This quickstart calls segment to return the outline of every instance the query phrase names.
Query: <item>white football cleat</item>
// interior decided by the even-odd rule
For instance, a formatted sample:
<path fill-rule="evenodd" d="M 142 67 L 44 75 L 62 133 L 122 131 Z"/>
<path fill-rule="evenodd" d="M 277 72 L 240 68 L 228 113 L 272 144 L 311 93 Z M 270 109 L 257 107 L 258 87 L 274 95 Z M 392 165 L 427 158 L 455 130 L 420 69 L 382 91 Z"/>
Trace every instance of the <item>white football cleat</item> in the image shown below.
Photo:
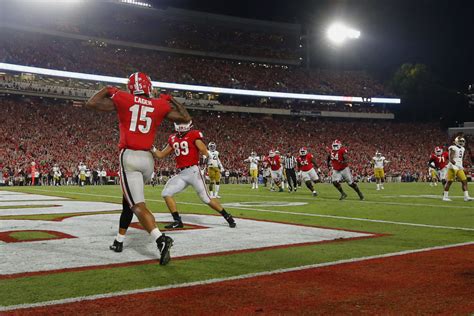
<path fill-rule="evenodd" d="M 474 199 L 474 198 L 470 197 L 464 197 L 464 201 L 466 202 L 473 201 Z"/>
<path fill-rule="evenodd" d="M 452 201 L 451 199 L 447 197 L 443 197 L 444 198 L 441 200 L 445 201 L 449 201 L 447 202 Z"/>

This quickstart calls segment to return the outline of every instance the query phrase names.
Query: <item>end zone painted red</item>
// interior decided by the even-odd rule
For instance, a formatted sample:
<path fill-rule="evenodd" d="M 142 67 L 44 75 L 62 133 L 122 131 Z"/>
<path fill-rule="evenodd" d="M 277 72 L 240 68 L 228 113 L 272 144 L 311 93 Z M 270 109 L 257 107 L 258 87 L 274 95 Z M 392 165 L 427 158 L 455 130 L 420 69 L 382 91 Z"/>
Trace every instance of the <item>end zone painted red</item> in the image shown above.
<path fill-rule="evenodd" d="M 124 315 L 163 314 L 169 315 L 186 314 L 252 314 L 256 313 L 273 314 L 425 314 L 468 314 L 474 312 L 474 265 L 474 245 L 466 246 L 363 261 L 232 281 L 132 295 L 16 311 L 24 315 L 43 314 L 47 315 L 70 314 L 80 315 L 97 314 L 120 314 Z"/>

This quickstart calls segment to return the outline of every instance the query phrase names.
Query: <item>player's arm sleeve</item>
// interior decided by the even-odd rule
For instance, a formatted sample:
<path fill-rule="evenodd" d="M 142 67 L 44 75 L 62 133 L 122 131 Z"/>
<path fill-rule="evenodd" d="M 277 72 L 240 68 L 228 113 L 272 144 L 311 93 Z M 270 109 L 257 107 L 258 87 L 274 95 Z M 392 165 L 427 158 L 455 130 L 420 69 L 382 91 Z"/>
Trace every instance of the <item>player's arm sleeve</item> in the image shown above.
<path fill-rule="evenodd" d="M 331 157 L 329 154 L 327 157 L 327 164 L 329 170 L 331 167 Z"/>

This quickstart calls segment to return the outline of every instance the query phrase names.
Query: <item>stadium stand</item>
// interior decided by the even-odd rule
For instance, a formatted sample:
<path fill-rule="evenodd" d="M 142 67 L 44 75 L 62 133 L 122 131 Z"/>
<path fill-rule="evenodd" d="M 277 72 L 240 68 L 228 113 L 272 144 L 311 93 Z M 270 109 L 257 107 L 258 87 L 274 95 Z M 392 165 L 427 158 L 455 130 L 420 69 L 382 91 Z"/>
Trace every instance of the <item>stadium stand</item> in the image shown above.
<path fill-rule="evenodd" d="M 386 172 L 408 182 L 425 177 L 429 155 L 435 146 L 449 143 L 447 133 L 432 123 L 403 123 L 388 121 L 363 121 L 305 118 L 297 117 L 289 118 L 218 112 L 192 111 L 195 127 L 203 131 L 206 141 L 213 141 L 217 143 L 225 168 L 235 174 L 245 175 L 247 169 L 243 161 L 253 149 L 263 156 L 272 148 L 278 149 L 283 153 L 289 150 L 296 153 L 300 146 L 308 146 L 316 156 L 323 174 L 329 174 L 326 164 L 327 148 L 335 138 L 340 139 L 350 150 L 353 172 L 361 178 L 371 175 L 372 171 L 369 162 L 376 150 L 381 151 L 390 162 Z M 44 99 L 36 98 L 4 97 L 0 102 L 3 122 L 0 126 L 0 151 L 2 155 L 1 167 L 13 177 L 22 170 L 26 173 L 31 162 L 35 160 L 41 173 L 48 174 L 53 164 L 58 163 L 63 170 L 63 174 L 73 175 L 77 170 L 78 163 L 82 161 L 91 169 L 105 168 L 109 175 L 115 176 L 118 170 L 117 159 L 118 126 L 115 114 L 91 112 L 81 107 L 75 107 L 63 100 Z M 158 147 L 164 145 L 168 136 L 172 131 L 172 124 L 166 123 L 160 129 L 156 143 Z M 157 170 L 169 174 L 175 171 L 172 159 L 167 159 L 156 164 Z M 471 162 L 466 161 L 468 167 Z"/>
<path fill-rule="evenodd" d="M 40 6 L 36 7 L 35 3 L 31 3 L 29 10 L 22 9 L 20 4 L 6 0 L 5 6 L 12 13 L 5 17 L 3 22 L 17 25 L 18 21 L 22 21 L 21 25 L 64 33 L 79 34 L 97 38 L 103 38 L 159 46 L 159 49 L 167 48 L 184 50 L 191 54 L 201 51 L 240 56 L 260 57 L 284 61 L 299 61 L 301 26 L 297 24 L 266 22 L 171 8 L 163 9 L 146 9 L 125 5 L 110 4 L 103 1 L 92 1 L 86 6 L 80 7 L 81 15 L 69 5 L 57 3 L 49 7 L 47 12 Z"/>
<path fill-rule="evenodd" d="M 9 63 L 57 69 L 89 73 L 124 77 L 138 70 L 147 70 L 152 79 L 160 81 L 272 91 L 311 93 L 369 97 L 384 96 L 391 96 L 385 90 L 384 86 L 373 79 L 364 71 L 334 71 L 313 69 L 307 70 L 302 67 L 266 64 L 219 59 L 214 59 L 184 55 L 169 54 L 143 49 L 119 47 L 93 41 L 81 41 L 25 32 L 17 32 L 13 38 L 10 34 L 0 33 L 0 61 Z"/>

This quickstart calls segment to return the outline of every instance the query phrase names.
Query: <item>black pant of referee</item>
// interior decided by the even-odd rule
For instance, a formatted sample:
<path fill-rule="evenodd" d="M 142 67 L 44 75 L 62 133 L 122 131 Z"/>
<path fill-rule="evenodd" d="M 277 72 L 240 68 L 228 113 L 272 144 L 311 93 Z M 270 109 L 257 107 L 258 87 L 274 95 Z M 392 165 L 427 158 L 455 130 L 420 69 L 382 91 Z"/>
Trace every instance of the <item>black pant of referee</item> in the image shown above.
<path fill-rule="evenodd" d="M 286 173 L 287 180 L 288 182 L 288 186 L 290 191 L 296 191 L 297 187 L 297 182 L 296 173 L 294 168 L 289 168 L 291 169 L 285 169 Z"/>

